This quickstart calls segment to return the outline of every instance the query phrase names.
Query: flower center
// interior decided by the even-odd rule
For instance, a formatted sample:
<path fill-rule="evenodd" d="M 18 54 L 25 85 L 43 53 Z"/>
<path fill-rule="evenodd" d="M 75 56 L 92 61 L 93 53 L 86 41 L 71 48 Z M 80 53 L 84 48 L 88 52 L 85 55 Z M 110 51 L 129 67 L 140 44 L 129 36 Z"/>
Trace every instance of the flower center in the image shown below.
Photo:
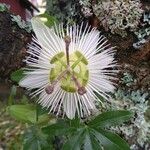
<path fill-rule="evenodd" d="M 69 61 L 70 67 L 68 71 L 66 70 L 68 69 L 67 60 L 66 56 L 64 52 L 61 52 L 57 54 L 51 59 L 50 63 L 54 65 L 54 68 L 51 69 L 49 78 L 50 82 L 51 83 L 52 83 L 59 79 L 59 83 L 61 88 L 66 91 L 69 92 L 73 93 L 77 92 L 79 88 L 78 86 L 83 87 L 84 87 L 87 85 L 89 77 L 89 72 L 87 67 L 88 63 L 87 59 L 78 51 L 75 51 L 75 52 L 69 55 Z"/>

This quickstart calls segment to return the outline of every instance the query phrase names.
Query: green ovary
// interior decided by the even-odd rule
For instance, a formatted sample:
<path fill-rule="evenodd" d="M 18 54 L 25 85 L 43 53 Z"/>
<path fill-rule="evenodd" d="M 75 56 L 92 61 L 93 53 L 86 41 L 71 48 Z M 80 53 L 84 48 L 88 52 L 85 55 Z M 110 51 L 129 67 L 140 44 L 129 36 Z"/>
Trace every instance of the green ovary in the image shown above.
<path fill-rule="evenodd" d="M 88 63 L 87 59 L 78 51 L 75 51 L 74 53 L 69 56 L 70 61 L 71 71 L 65 74 L 64 76 L 59 82 L 62 89 L 68 92 L 72 92 L 73 93 L 77 91 L 77 85 L 76 85 L 74 80 L 72 79 L 72 75 L 74 75 L 77 79 L 80 84 L 80 85 L 85 87 L 87 85 L 89 77 L 89 72 L 87 67 Z M 57 80 L 58 76 L 67 69 L 67 65 L 66 56 L 64 52 L 61 52 L 57 54 L 51 59 L 50 63 L 54 65 L 54 68 L 51 69 L 49 78 L 51 83 L 56 80 Z"/>

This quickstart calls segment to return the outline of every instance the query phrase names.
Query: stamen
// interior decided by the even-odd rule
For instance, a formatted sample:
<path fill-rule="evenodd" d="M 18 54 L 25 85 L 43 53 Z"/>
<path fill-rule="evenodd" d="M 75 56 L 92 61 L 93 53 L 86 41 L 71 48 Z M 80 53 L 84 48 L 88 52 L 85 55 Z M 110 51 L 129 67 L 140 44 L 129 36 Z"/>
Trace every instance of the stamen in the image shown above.
<path fill-rule="evenodd" d="M 85 88 L 86 87 L 81 86 L 83 87 L 78 88 L 78 93 L 79 95 L 83 95 L 87 92 Z"/>
<path fill-rule="evenodd" d="M 80 95 L 84 95 L 86 92 L 86 90 L 84 86 L 81 86 L 81 85 L 77 79 L 73 74 L 72 77 L 75 83 L 78 88 L 78 94 Z"/>
<path fill-rule="evenodd" d="M 54 90 L 55 85 L 62 79 L 69 70 L 67 69 L 64 71 L 59 75 L 58 76 L 53 82 L 52 80 L 52 83 L 45 88 L 46 93 L 48 94 L 52 94 Z"/>
<path fill-rule="evenodd" d="M 69 36 L 65 36 L 64 39 L 64 40 L 66 44 L 66 53 L 67 65 L 70 66 L 69 61 L 69 46 L 71 42 L 71 38 Z"/>
<path fill-rule="evenodd" d="M 45 88 L 45 92 L 48 94 L 52 94 L 54 90 L 54 85 L 52 84 L 53 85 L 49 85 Z"/>
<path fill-rule="evenodd" d="M 47 94 L 51 94 L 53 91 L 58 81 L 60 84 L 60 88 L 67 92 L 74 93 L 76 92 L 81 95 L 85 94 L 87 92 L 85 87 L 86 87 L 88 81 L 89 73 L 87 68 L 88 62 L 87 60 L 81 52 L 76 50 L 75 52 L 70 54 L 69 48 L 70 42 L 71 44 L 71 39 L 69 36 L 65 36 L 64 39 L 65 45 L 65 49 L 66 53 L 62 52 L 57 53 L 59 54 L 54 55 L 50 61 L 51 64 L 55 65 L 55 67 L 51 69 L 49 79 L 50 79 L 50 83 L 48 87 L 45 89 L 47 92 Z"/>

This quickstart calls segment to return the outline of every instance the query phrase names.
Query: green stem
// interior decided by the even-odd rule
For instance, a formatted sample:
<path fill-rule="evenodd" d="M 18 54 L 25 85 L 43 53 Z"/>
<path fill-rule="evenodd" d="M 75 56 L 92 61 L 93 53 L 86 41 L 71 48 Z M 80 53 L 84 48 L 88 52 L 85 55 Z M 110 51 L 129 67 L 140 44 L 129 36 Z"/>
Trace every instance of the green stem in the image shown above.
<path fill-rule="evenodd" d="M 36 104 L 36 122 L 38 122 L 38 104 Z"/>

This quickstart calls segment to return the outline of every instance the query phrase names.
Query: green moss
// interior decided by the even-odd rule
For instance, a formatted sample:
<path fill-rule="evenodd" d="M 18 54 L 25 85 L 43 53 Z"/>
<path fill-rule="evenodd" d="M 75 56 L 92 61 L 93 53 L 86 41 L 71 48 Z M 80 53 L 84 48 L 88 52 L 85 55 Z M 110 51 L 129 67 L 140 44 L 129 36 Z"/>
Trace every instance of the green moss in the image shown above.
<path fill-rule="evenodd" d="M 9 10 L 9 6 L 4 3 L 0 3 L 0 12 L 8 11 Z"/>

